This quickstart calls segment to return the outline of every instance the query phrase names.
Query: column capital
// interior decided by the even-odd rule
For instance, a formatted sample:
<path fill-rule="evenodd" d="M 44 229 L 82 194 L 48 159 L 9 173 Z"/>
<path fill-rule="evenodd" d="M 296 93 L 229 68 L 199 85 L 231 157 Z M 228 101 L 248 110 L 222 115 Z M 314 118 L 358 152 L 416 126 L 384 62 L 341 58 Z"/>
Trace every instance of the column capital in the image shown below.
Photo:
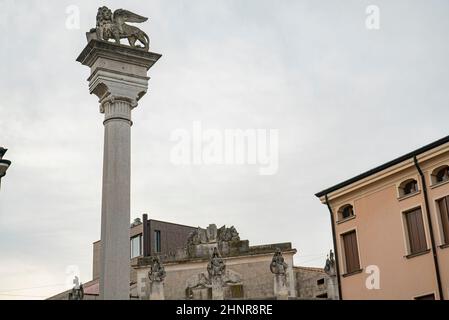
<path fill-rule="evenodd" d="M 100 105 L 100 112 L 104 113 L 104 103 L 118 100 L 130 102 L 132 108 L 136 107 L 139 100 L 144 96 L 147 91 L 149 78 L 146 73 L 157 61 L 162 56 L 159 54 L 145 51 L 141 49 L 117 44 L 95 39 L 91 39 L 78 57 L 77 61 L 91 68 L 91 73 L 88 79 L 89 83 L 89 90 L 91 94 L 95 94 L 99 99 Z"/>

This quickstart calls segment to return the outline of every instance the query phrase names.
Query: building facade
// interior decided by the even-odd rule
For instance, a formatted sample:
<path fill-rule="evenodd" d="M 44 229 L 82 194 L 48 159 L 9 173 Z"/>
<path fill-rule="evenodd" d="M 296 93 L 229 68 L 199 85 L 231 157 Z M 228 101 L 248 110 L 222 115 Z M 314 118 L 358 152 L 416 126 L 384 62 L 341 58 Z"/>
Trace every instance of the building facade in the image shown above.
<path fill-rule="evenodd" d="M 152 255 L 168 256 L 172 256 L 177 249 L 185 244 L 190 233 L 197 229 L 193 227 L 164 221 L 149 219 L 147 214 L 143 214 L 142 219 L 136 218 L 130 227 L 130 299 L 137 299 L 136 288 L 137 279 L 135 270 L 132 266 L 136 264 L 139 258 Z M 84 294 L 84 300 L 97 300 L 99 293 L 100 259 L 101 242 L 100 240 L 93 243 L 93 251 L 92 280 L 83 284 Z M 67 290 L 48 299 L 61 300 L 68 299 L 71 290 Z"/>
<path fill-rule="evenodd" d="M 213 224 L 206 228 L 196 228 L 167 222 L 148 219 L 145 214 L 142 220 L 137 219 L 130 225 L 130 279 L 130 299 L 139 299 L 143 300 L 162 299 L 198 300 L 207 299 L 338 299 L 333 268 L 335 264 L 333 258 L 327 260 L 325 268 L 295 267 L 293 259 L 296 251 L 289 242 L 251 246 L 248 240 L 241 240 L 236 228 L 217 227 Z M 99 300 L 99 265 L 101 241 L 93 243 L 93 279 L 83 284 L 83 300 Z M 48 298 L 54 300 L 65 300 L 80 290 L 74 288 Z M 150 288 L 155 277 L 161 280 L 155 294 L 151 295 Z M 219 286 L 214 281 L 218 279 L 212 275 L 214 271 L 219 273 Z M 160 274 L 154 270 L 163 270 Z M 154 263 L 157 258 L 157 269 Z M 217 288 L 221 288 L 217 293 Z"/>
<path fill-rule="evenodd" d="M 197 228 L 189 237 L 183 247 L 179 248 L 175 254 L 163 257 L 153 256 L 139 258 L 135 267 L 137 274 L 137 287 L 135 293 L 139 299 L 148 300 L 156 299 L 197 300 L 214 299 L 218 300 L 235 299 L 338 299 L 333 253 L 328 257 L 325 268 L 295 267 L 293 258 L 297 251 L 293 248 L 289 242 L 250 246 L 248 240 L 241 240 L 237 231 L 233 226 L 228 229 L 225 225 L 218 229 L 214 223 L 205 228 Z"/>
<path fill-rule="evenodd" d="M 184 245 L 190 233 L 197 228 L 189 226 L 169 222 L 156 220 L 148 218 L 147 214 L 143 214 L 142 220 L 136 218 L 130 227 L 130 263 L 131 283 L 136 283 L 136 275 L 135 271 L 131 266 L 137 263 L 137 259 L 145 256 L 156 255 L 164 256 L 169 255 L 173 255 L 176 250 Z M 99 278 L 101 241 L 97 241 L 93 243 L 93 279 Z"/>
<path fill-rule="evenodd" d="M 338 294 L 336 291 L 337 288 L 331 283 L 333 279 L 330 275 L 326 273 L 324 269 L 312 267 L 294 266 L 293 270 L 296 280 L 297 297 L 305 299 L 327 299 L 338 300 Z"/>
<path fill-rule="evenodd" d="M 224 226 L 218 229 L 214 223 L 203 229 L 198 227 L 186 241 L 183 247 L 179 248 L 175 254 L 159 259 L 164 268 L 163 291 L 163 298 L 169 300 L 238 299 L 274 299 L 281 294 L 276 286 L 276 277 L 270 267 L 273 262 L 279 260 L 282 268 L 281 275 L 285 298 L 296 298 L 297 294 L 293 268 L 293 257 L 296 252 L 289 243 L 283 243 L 254 246 L 250 246 L 248 240 L 240 240 L 239 235 L 234 227 L 228 228 Z M 154 257 L 139 258 L 135 267 L 137 274 L 137 295 L 144 300 L 151 299 L 151 294 L 149 288 L 151 284 L 149 275 L 154 268 Z M 278 249 L 276 260 L 272 258 Z"/>
<path fill-rule="evenodd" d="M 448 136 L 316 194 L 327 208 L 330 213 L 336 257 L 337 275 L 342 299 L 449 299 L 449 136 Z"/>

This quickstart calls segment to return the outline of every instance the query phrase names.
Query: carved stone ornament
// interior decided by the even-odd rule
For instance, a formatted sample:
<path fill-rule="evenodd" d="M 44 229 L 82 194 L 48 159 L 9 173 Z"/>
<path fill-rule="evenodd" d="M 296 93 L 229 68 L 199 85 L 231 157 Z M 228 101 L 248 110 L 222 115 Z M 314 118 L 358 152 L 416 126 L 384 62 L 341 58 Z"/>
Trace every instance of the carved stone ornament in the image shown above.
<path fill-rule="evenodd" d="M 225 269 L 226 267 L 223 260 L 220 255 L 217 248 L 215 247 L 211 258 L 208 264 L 207 269 L 210 278 L 217 277 L 222 277 L 225 273 Z"/>
<path fill-rule="evenodd" d="M 218 240 L 221 241 L 227 242 L 234 241 L 239 241 L 240 239 L 239 234 L 233 225 L 229 228 L 224 227 L 226 226 L 222 226 L 218 231 Z"/>
<path fill-rule="evenodd" d="M 325 272 L 329 275 L 333 275 L 335 272 L 335 261 L 334 254 L 332 250 L 330 250 L 330 252 L 328 256 L 327 255 L 326 263 L 324 269 Z"/>
<path fill-rule="evenodd" d="M 208 243 L 224 242 L 239 241 L 240 239 L 239 234 L 233 225 L 228 229 L 224 224 L 221 228 L 217 229 L 215 224 L 211 224 L 207 229 L 203 229 L 199 227 L 195 230 L 191 232 L 187 240 L 187 246 L 203 244 Z"/>
<path fill-rule="evenodd" d="M 76 287 L 72 288 L 72 290 L 69 294 L 68 300 L 83 300 L 84 296 L 84 291 L 83 286 L 81 283 L 78 288 Z"/>
<path fill-rule="evenodd" d="M 280 275 L 284 275 L 286 274 L 286 270 L 288 266 L 284 261 L 281 250 L 277 248 L 271 262 L 270 266 L 270 270 L 273 274 Z"/>
<path fill-rule="evenodd" d="M 130 46 L 134 48 L 141 48 L 147 52 L 149 49 L 149 43 L 150 41 L 148 35 L 137 27 L 128 24 L 125 22 L 138 23 L 146 22 L 148 18 L 141 16 L 127 10 L 122 9 L 118 9 L 113 12 L 107 7 L 103 6 L 98 9 L 96 20 L 96 28 L 91 29 L 88 35 L 88 39 L 94 36 L 99 40 L 109 41 L 107 40 L 112 39 L 118 44 L 120 44 L 120 39 L 126 38 L 128 41 Z M 143 47 L 135 45 L 138 40 L 143 46 Z"/>
<path fill-rule="evenodd" d="M 154 257 L 151 266 L 150 264 L 150 269 L 148 273 L 148 275 L 150 282 L 161 282 L 165 279 L 166 275 L 165 269 L 160 261 L 160 257 Z"/>

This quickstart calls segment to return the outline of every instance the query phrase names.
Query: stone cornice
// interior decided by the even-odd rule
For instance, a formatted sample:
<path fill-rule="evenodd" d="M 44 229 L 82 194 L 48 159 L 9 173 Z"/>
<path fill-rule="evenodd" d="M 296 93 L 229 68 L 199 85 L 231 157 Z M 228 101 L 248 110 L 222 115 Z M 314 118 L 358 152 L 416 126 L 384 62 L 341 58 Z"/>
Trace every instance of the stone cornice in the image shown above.
<path fill-rule="evenodd" d="M 79 55 L 76 60 L 84 65 L 91 67 L 95 62 L 98 57 L 103 57 L 118 61 L 122 61 L 133 64 L 143 66 L 148 70 L 153 64 L 157 62 L 162 55 L 154 52 L 148 52 L 138 48 L 133 48 L 128 46 L 95 39 L 91 39 L 87 45 Z"/>

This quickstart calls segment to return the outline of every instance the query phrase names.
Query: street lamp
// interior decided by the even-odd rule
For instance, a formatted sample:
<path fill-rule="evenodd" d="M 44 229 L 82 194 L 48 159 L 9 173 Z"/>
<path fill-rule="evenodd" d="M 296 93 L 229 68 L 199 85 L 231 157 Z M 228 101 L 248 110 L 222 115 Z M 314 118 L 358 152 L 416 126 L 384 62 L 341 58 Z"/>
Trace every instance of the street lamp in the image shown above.
<path fill-rule="evenodd" d="M 1 185 L 1 178 L 6 175 L 6 172 L 10 165 L 11 165 L 11 161 L 2 158 L 6 152 L 8 150 L 0 146 L 0 187 Z"/>

